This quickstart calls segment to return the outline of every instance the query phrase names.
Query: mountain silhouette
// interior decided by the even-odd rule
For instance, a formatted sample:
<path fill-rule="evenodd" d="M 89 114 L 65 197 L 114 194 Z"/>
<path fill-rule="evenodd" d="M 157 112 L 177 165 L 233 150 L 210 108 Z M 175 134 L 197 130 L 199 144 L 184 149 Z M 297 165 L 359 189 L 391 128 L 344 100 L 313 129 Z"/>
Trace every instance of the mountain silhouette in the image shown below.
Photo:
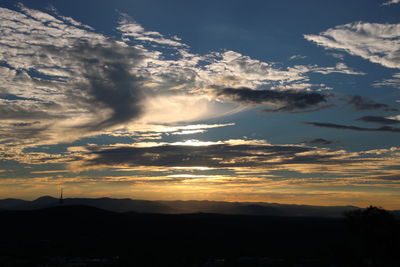
<path fill-rule="evenodd" d="M 169 214 L 206 213 L 233 215 L 255 215 L 278 216 L 301 217 L 342 217 L 344 213 L 359 208 L 354 206 L 323 206 L 297 205 L 270 203 L 233 202 L 211 201 L 154 201 L 130 199 L 128 198 L 121 199 L 102 197 L 104 198 L 64 198 L 62 206 L 76 206 L 83 205 L 115 212 L 131 212 L 146 213 Z M 0 200 L 0 210 L 33 210 L 60 206 L 59 199 L 49 196 L 43 196 L 31 201 L 15 199 L 6 199 Z"/>

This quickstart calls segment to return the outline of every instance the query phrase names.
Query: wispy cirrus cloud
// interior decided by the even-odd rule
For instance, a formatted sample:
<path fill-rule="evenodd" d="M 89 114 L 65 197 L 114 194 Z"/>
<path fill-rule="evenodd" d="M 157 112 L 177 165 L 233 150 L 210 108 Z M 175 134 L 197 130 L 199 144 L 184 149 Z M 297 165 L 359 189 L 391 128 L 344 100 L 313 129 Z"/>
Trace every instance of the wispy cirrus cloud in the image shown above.
<path fill-rule="evenodd" d="M 383 79 L 384 80 L 374 82 L 373 85 L 375 87 L 391 87 L 400 89 L 400 73 L 395 73 L 391 78 Z"/>
<path fill-rule="evenodd" d="M 169 47 L 184 47 L 189 48 L 186 44 L 182 43 L 178 37 L 174 36 L 171 38 L 167 38 L 159 32 L 155 31 L 148 31 L 143 28 L 140 24 L 136 22 L 128 15 L 124 13 L 121 13 L 121 17 L 119 21 L 119 25 L 117 28 L 122 34 L 123 39 L 128 40 L 131 38 L 144 43 L 148 42 L 166 46 Z"/>
<path fill-rule="evenodd" d="M 364 72 L 354 70 L 349 67 L 344 63 L 342 62 L 338 62 L 335 67 L 321 67 L 315 66 L 315 68 L 311 71 L 323 74 L 339 73 L 343 74 L 354 75 L 366 75 L 366 73 Z"/>
<path fill-rule="evenodd" d="M 400 24 L 389 24 L 369 23 L 360 21 L 334 27 L 316 35 L 317 34 L 308 34 L 304 35 L 304 38 L 321 46 L 328 49 L 342 50 L 352 55 L 359 56 L 374 63 L 377 63 L 389 68 L 400 68 L 399 51 L 400 53 Z"/>
<path fill-rule="evenodd" d="M 383 3 L 382 5 L 385 6 L 395 4 L 400 3 L 400 0 L 390 0 L 388 1 Z"/>
<path fill-rule="evenodd" d="M 299 60 L 307 58 L 305 57 L 307 56 L 297 54 L 297 55 L 290 56 L 289 59 L 290 60 Z"/>

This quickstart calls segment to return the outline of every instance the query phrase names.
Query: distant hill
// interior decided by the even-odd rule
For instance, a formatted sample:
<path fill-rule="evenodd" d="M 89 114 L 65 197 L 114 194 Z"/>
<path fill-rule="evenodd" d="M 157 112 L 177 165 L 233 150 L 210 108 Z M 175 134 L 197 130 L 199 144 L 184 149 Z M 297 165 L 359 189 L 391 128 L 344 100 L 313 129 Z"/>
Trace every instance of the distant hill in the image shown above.
<path fill-rule="evenodd" d="M 344 212 L 360 208 L 353 206 L 322 206 L 300 205 L 286 204 L 268 203 L 260 202 L 256 203 L 248 202 L 227 202 L 205 201 L 162 201 L 163 204 L 173 207 L 181 213 L 208 213 L 227 214 L 250 215 L 284 216 L 295 217 L 342 217 Z"/>
<path fill-rule="evenodd" d="M 300 217 L 342 217 L 344 212 L 356 209 L 359 207 L 351 206 L 321 206 L 297 205 L 270 203 L 232 202 L 210 201 L 153 201 L 129 199 L 99 198 L 67 198 L 63 200 L 63 206 L 79 205 L 83 205 L 116 212 L 132 212 L 147 213 L 170 214 L 207 213 L 233 215 L 258 215 L 277 216 Z M 37 199 L 30 201 L 15 199 L 6 199 L 0 200 L 0 210 L 33 210 L 59 206 L 59 200 L 50 196 L 44 196 Z"/>

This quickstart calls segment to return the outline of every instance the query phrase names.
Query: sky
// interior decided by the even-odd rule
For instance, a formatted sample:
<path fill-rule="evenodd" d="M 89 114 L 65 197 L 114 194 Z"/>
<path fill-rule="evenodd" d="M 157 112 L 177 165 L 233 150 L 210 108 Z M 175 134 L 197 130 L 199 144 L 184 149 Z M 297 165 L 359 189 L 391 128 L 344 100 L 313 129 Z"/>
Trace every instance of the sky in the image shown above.
<path fill-rule="evenodd" d="M 160 200 L 203 200 L 282 203 L 316 205 L 354 205 L 362 207 L 374 205 L 390 209 L 400 209 L 400 0 L 304 1 L 274 0 L 209 0 L 199 1 L 177 0 L 102 0 L 68 1 L 54 0 L 20 1 L 0 0 L 0 198 L 34 199 L 43 195 L 58 195 L 62 186 L 65 197 L 106 197 Z"/>

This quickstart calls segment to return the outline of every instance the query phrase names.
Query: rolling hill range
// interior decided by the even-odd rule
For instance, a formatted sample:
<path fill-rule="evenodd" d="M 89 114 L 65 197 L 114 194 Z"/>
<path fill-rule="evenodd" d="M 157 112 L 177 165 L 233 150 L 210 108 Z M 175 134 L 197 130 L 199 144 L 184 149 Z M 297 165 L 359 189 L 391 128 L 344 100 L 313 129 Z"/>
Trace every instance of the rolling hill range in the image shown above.
<path fill-rule="evenodd" d="M 147 213 L 170 214 L 207 213 L 233 215 L 258 215 L 277 216 L 300 217 L 342 217 L 345 212 L 357 209 L 359 207 L 351 206 L 321 206 L 297 205 L 270 203 L 238 202 L 204 201 L 154 201 L 130 199 L 98 198 L 67 198 L 63 200 L 63 206 L 78 205 L 84 205 L 116 212 L 132 212 Z M 44 196 L 31 201 L 16 199 L 6 199 L 0 200 L 0 210 L 32 210 L 60 206 L 59 199 L 49 196 Z"/>

